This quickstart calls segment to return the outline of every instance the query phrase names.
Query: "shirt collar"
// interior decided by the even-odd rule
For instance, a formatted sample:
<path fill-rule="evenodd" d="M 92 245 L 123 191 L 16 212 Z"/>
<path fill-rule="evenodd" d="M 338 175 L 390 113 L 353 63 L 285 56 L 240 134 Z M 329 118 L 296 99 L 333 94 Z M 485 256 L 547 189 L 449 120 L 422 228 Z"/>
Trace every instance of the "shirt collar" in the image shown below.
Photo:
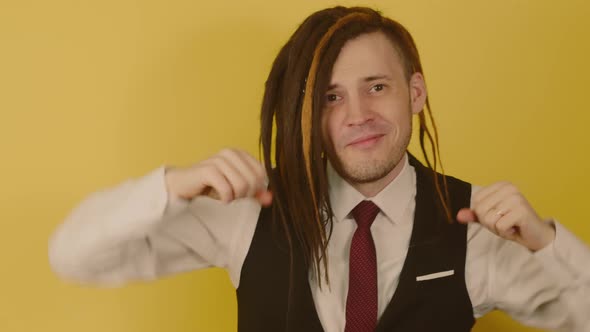
<path fill-rule="evenodd" d="M 406 153 L 403 163 L 403 167 L 399 175 L 394 179 L 380 192 L 372 198 L 366 198 L 338 174 L 328 162 L 327 172 L 329 184 L 329 195 L 336 222 L 343 220 L 348 216 L 351 211 L 357 204 L 366 199 L 374 202 L 391 222 L 395 223 L 399 223 L 403 221 L 401 217 L 406 210 L 411 200 L 414 199 L 416 192 L 416 180 L 414 167 L 409 164 L 409 157 Z"/>

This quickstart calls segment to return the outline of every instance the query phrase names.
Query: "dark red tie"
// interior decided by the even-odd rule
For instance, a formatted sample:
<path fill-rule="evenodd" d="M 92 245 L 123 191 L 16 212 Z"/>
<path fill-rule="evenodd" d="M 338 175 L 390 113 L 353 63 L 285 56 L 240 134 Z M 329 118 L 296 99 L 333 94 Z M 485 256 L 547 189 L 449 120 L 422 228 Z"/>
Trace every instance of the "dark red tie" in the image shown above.
<path fill-rule="evenodd" d="M 358 226 L 353 236 L 350 251 L 349 274 L 349 284 L 346 308 L 346 321 L 345 332 L 373 332 L 377 324 L 378 308 L 377 268 L 375 247 L 370 228 L 376 216 L 379 212 L 379 208 L 371 201 L 362 201 L 352 210 L 352 214 Z"/>

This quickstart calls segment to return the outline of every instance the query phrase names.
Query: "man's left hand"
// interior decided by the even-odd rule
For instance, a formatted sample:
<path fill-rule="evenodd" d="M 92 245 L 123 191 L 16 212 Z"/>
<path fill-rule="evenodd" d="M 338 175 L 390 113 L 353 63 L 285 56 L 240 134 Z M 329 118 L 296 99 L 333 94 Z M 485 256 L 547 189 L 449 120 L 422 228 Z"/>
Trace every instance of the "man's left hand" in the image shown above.
<path fill-rule="evenodd" d="M 480 190 L 474 195 L 471 208 L 462 208 L 457 215 L 457 220 L 462 223 L 478 222 L 500 237 L 520 243 L 532 251 L 537 251 L 549 245 L 555 239 L 555 230 L 553 226 L 543 221 L 514 184 L 507 182 L 497 182 Z"/>

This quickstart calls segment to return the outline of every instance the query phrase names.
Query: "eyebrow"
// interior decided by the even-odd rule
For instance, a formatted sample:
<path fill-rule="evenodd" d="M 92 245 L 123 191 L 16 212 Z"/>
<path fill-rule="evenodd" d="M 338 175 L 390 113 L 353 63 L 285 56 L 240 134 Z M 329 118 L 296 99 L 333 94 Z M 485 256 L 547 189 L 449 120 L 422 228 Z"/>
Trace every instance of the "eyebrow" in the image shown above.
<path fill-rule="evenodd" d="M 369 76 L 362 79 L 362 81 L 366 83 L 378 80 L 384 79 L 390 81 L 392 80 L 390 76 L 386 75 L 372 75 L 374 76 Z M 336 88 L 340 85 L 337 84 L 332 84 L 328 86 L 328 91 Z"/>

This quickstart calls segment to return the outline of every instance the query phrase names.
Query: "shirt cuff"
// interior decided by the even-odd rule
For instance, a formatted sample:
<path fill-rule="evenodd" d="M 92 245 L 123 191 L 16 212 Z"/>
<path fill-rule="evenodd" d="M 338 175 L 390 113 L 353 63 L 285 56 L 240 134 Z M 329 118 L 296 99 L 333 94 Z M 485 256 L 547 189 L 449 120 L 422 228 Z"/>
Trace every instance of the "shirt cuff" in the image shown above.
<path fill-rule="evenodd" d="M 155 172 L 156 176 L 161 178 L 156 181 L 159 183 L 159 190 L 164 192 L 163 193 L 166 197 L 166 204 L 165 208 L 163 212 L 163 216 L 166 217 L 177 214 L 187 208 L 190 202 L 191 201 L 174 195 L 170 195 L 167 191 L 165 178 L 166 172 L 173 167 L 164 165 L 158 168 Z"/>
<path fill-rule="evenodd" d="M 564 283 L 568 283 L 572 282 L 578 278 L 580 274 L 580 268 L 588 265 L 584 263 L 590 261 L 590 250 L 574 235 L 554 219 L 546 221 L 553 225 L 556 231 L 556 235 L 554 241 L 549 245 L 533 254 L 541 263 L 547 271 Z"/>

